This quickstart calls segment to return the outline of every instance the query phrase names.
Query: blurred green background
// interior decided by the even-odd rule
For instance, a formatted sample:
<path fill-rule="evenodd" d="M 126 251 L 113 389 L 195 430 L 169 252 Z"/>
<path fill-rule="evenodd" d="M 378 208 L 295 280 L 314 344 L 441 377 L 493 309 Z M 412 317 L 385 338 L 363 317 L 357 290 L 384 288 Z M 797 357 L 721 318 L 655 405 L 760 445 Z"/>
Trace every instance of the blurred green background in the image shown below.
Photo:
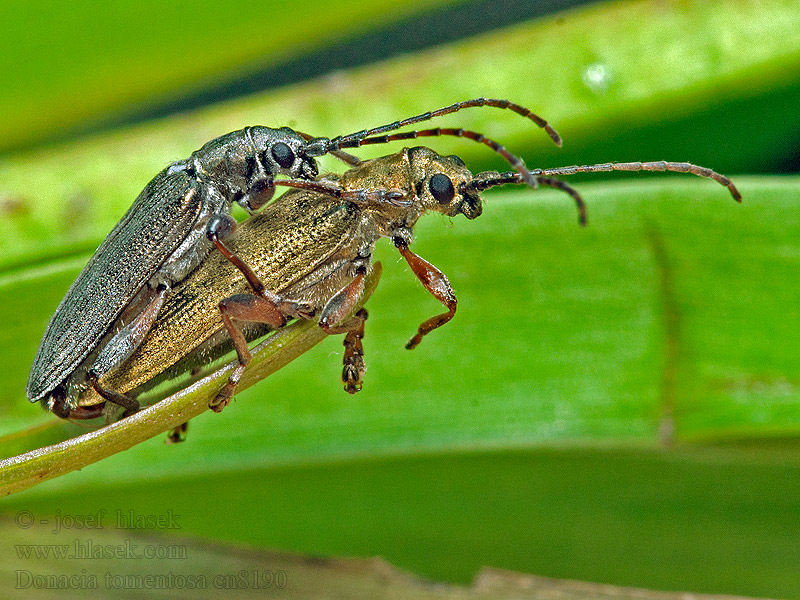
<path fill-rule="evenodd" d="M 477 130 L 503 142 L 533 167 L 635 160 L 687 160 L 731 175 L 745 197 L 739 207 L 720 186 L 685 175 L 572 178 L 589 205 L 589 228 L 580 230 L 568 199 L 552 192 L 517 188 L 488 191 L 484 215 L 474 222 L 429 217 L 417 227 L 415 250 L 447 273 L 460 300 L 457 317 L 410 354 L 401 347 L 420 321 L 440 310 L 386 243 L 378 246 L 384 277 L 371 302 L 364 348 L 369 369 L 362 393 L 350 398 L 339 386 L 341 340 L 332 338 L 238 398 L 225 412 L 195 419 L 187 443 L 167 447 L 158 439 L 1 501 L 4 525 L 22 509 L 39 516 L 91 514 L 99 509 L 180 514 L 179 530 L 150 533 L 317 555 L 376 556 L 434 580 L 467 583 L 482 565 L 549 576 L 673 590 L 800 598 L 800 293 L 796 284 L 800 268 L 800 2 L 682 1 L 573 3 L 448 0 L 321 3 L 97 2 L 0 4 L 0 221 L 0 360 L 9 379 L 0 391 L 0 450 L 4 456 L 85 431 L 44 414 L 23 397 L 27 372 L 50 314 L 92 251 L 155 172 L 216 136 L 249 124 L 286 125 L 321 136 L 344 134 L 477 96 L 509 98 L 546 117 L 565 138 L 560 150 L 525 119 L 493 109 L 470 109 L 435 123 Z M 467 140 L 425 140 L 439 152 L 460 154 L 474 172 L 505 167 L 488 149 Z M 29 571 L 91 569 L 86 563 L 20 561 Z M 362 158 L 397 151 L 397 144 L 359 150 Z M 13 597 L 14 578 L 7 566 L 0 589 Z"/>

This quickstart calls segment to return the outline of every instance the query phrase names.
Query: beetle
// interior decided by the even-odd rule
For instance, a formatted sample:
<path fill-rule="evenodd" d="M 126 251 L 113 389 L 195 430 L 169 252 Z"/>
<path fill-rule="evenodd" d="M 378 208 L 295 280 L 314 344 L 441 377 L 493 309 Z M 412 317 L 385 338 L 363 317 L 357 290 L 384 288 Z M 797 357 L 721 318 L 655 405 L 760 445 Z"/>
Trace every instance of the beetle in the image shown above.
<path fill-rule="evenodd" d="M 440 128 L 392 134 L 386 132 L 472 107 L 506 108 L 536 123 L 560 146 L 560 137 L 545 120 L 523 107 L 508 100 L 477 98 L 366 130 L 332 138 L 313 137 L 286 127 L 275 129 L 261 126 L 247 127 L 210 140 L 187 159 L 173 162 L 149 182 L 94 254 L 68 290 L 48 324 L 30 372 L 26 388 L 27 398 L 62 416 L 89 381 L 122 360 L 142 342 L 173 287 L 194 269 L 214 247 L 208 236 L 223 237 L 232 233 L 236 225 L 229 213 L 235 202 L 252 215 L 272 198 L 276 185 L 298 187 L 318 176 L 316 158 L 329 153 L 351 165 L 358 165 L 359 159 L 341 150 L 420 136 L 458 136 L 486 144 L 510 160 L 531 185 L 537 184 L 524 165 L 493 140 L 470 130 Z M 103 349 L 110 344 L 118 354 L 111 361 Z M 131 403 L 127 408 L 132 412 L 137 407 Z"/>
<path fill-rule="evenodd" d="M 211 255 L 174 288 L 145 339 L 126 360 L 82 391 L 68 415 L 75 418 L 94 418 L 103 415 L 108 402 L 125 406 L 164 380 L 235 350 L 239 362 L 209 407 L 220 412 L 230 401 L 251 358 L 249 343 L 293 319 L 313 319 L 328 334 L 344 334 L 342 382 L 347 393 L 360 391 L 365 370 L 362 343 L 367 312 L 363 308 L 352 314 L 362 294 L 375 243 L 381 237 L 389 238 L 421 283 L 447 310 L 423 322 L 405 347 L 414 349 L 426 335 L 454 318 L 458 302 L 446 276 L 433 265 L 410 250 L 414 226 L 425 212 L 435 212 L 474 219 L 482 214 L 482 190 L 511 183 L 527 183 L 520 171 L 472 173 L 457 156 L 442 156 L 425 147 L 416 147 L 358 164 L 340 176 L 330 175 L 317 179 L 318 188 L 290 190 L 251 218 L 226 240 L 210 235 L 219 252 Z M 620 163 L 531 170 L 540 184 L 560 189 L 571 195 L 585 218 L 584 203 L 576 190 L 551 175 L 608 170 L 651 170 L 687 172 L 714 179 L 727 187 L 737 201 L 741 196 L 731 180 L 710 170 L 685 163 L 653 163 Z"/>

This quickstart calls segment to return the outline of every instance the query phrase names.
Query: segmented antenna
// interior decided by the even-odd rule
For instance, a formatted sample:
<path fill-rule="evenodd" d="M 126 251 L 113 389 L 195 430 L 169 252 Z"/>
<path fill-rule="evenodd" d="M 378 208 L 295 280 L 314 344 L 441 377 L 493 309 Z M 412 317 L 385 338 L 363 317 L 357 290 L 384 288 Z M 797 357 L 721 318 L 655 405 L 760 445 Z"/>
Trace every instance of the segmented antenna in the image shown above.
<path fill-rule="evenodd" d="M 396 130 L 405 126 L 410 125 L 460 111 L 466 108 L 485 106 L 510 110 L 531 120 L 546 131 L 551 138 L 557 145 L 561 146 L 561 137 L 549 124 L 546 120 L 540 117 L 525 107 L 504 99 L 491 99 L 482 97 L 475 99 L 458 102 L 448 106 L 388 124 L 333 138 L 329 142 L 330 149 L 335 150 L 346 147 L 358 147 L 351 144 L 356 140 L 363 139 L 374 135 Z"/>
<path fill-rule="evenodd" d="M 464 137 L 486 145 L 505 158 L 507 162 L 519 172 L 525 182 L 533 188 L 537 188 L 537 180 L 525 166 L 521 159 L 507 151 L 504 146 L 477 132 L 456 128 L 436 128 L 386 135 L 386 133 L 410 125 L 460 111 L 466 108 L 486 106 L 510 110 L 532 121 L 547 132 L 556 145 L 561 146 L 561 137 L 547 121 L 532 112 L 527 108 L 504 99 L 478 98 L 460 102 L 435 110 L 377 127 L 330 139 L 318 138 L 309 141 L 307 151 L 309 155 L 317 156 L 322 154 L 339 152 L 343 148 L 354 148 L 370 144 L 380 144 L 397 140 L 414 139 L 418 137 L 447 136 Z"/>
<path fill-rule="evenodd" d="M 582 226 L 586 226 L 587 222 L 587 208 L 580 194 L 576 190 L 566 183 L 556 179 L 548 177 L 538 177 L 539 184 L 544 186 L 549 187 L 563 191 L 570 195 L 575 202 L 578 209 L 579 217 L 579 224 Z"/>
<path fill-rule="evenodd" d="M 434 128 L 423 130 L 405 132 L 362 139 L 356 141 L 358 146 L 370 144 L 380 144 L 392 141 L 414 139 L 421 137 L 452 136 L 466 138 L 486 145 L 499 154 L 517 171 L 525 182 L 533 188 L 537 187 L 538 178 L 534 176 L 521 159 L 507 150 L 504 146 L 480 133 L 459 128 Z"/>
<path fill-rule="evenodd" d="M 463 189 L 458 190 L 462 194 L 467 191 L 481 192 L 487 189 L 501 185 L 526 183 L 522 178 L 519 172 L 508 172 L 500 174 L 493 172 L 487 172 L 476 175 L 474 179 L 464 184 Z M 579 224 L 584 227 L 587 222 L 587 210 L 586 205 L 579 192 L 566 183 L 556 179 L 548 177 L 537 177 L 538 183 L 546 187 L 549 187 L 563 191 L 571 196 L 575 202 L 579 215 Z"/>
<path fill-rule="evenodd" d="M 537 169 L 530 171 L 534 176 L 545 175 L 569 175 L 577 173 L 620 171 L 636 172 L 642 171 L 689 173 L 704 178 L 709 178 L 726 187 L 737 202 L 742 202 L 742 196 L 730 179 L 710 169 L 684 162 L 653 161 L 655 162 L 606 163 L 592 165 L 576 166 L 542 169 Z"/>
<path fill-rule="evenodd" d="M 579 221 L 583 226 L 586 222 L 586 208 L 582 198 L 576 190 L 562 181 L 548 177 L 552 175 L 571 175 L 577 173 L 583 173 L 621 171 L 634 172 L 645 171 L 689 173 L 697 176 L 714 180 L 728 189 L 735 201 L 741 202 L 743 197 L 730 179 L 710 169 L 689 163 L 678 162 L 655 161 L 650 162 L 606 163 L 592 165 L 574 166 L 530 170 L 531 175 L 536 178 L 541 185 L 562 190 L 572 196 L 575 201 L 579 211 Z M 487 172 L 476 175 L 473 180 L 464 185 L 464 191 L 473 191 L 478 192 L 501 185 L 516 183 L 528 183 L 519 172 L 509 172 L 503 173 Z"/>
<path fill-rule="evenodd" d="M 361 164 L 362 160 L 358 157 L 343 151 L 335 150 L 329 150 L 327 153 L 347 164 L 351 166 L 357 166 Z M 296 131 L 302 138 L 307 142 L 317 138 L 306 133 Z"/>

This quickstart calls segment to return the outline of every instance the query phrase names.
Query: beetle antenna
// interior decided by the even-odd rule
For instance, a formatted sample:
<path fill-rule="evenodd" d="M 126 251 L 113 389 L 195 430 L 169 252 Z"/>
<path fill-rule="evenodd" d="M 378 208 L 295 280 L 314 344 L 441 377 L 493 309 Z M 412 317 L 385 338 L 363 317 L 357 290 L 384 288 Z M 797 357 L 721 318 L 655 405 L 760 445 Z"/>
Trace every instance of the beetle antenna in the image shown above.
<path fill-rule="evenodd" d="M 511 172 L 499 173 L 490 171 L 477 174 L 472 180 L 463 185 L 463 191 L 468 191 L 481 192 L 493 187 L 509 184 L 522 184 L 523 180 L 518 172 Z"/>
<path fill-rule="evenodd" d="M 492 99 L 482 97 L 470 100 L 458 102 L 448 106 L 381 126 L 333 138 L 328 142 L 329 150 L 338 150 L 339 148 L 356 147 L 360 145 L 353 142 L 378 134 L 381 134 L 399 129 L 405 126 L 414 124 L 448 114 L 454 113 L 466 108 L 485 106 L 510 110 L 533 121 L 536 125 L 545 130 L 553 141 L 560 147 L 562 143 L 561 137 L 548 122 L 525 107 L 504 99 Z"/>
<path fill-rule="evenodd" d="M 351 166 L 357 166 L 361 164 L 362 160 L 358 157 L 346 152 L 339 150 L 331 150 L 326 153 L 330 154 L 343 162 Z M 297 134 L 301 136 L 304 140 L 308 142 L 316 138 L 315 137 L 303 132 L 296 131 Z"/>
<path fill-rule="evenodd" d="M 464 189 L 460 190 L 462 192 L 469 191 L 480 192 L 493 187 L 509 184 L 517 184 L 526 183 L 519 172 L 508 172 L 500 174 L 493 172 L 487 172 L 476 175 L 474 179 L 464 185 Z M 577 207 L 579 215 L 579 224 L 584 227 L 587 222 L 587 209 L 584 201 L 579 192 L 566 183 L 554 178 L 537 176 L 537 181 L 541 185 L 564 191 L 572 197 Z"/>
<path fill-rule="evenodd" d="M 729 178 L 710 169 L 689 163 L 679 162 L 653 161 L 653 162 L 604 163 L 592 165 L 572 166 L 529 170 L 530 175 L 538 180 L 541 185 L 562 190 L 574 198 L 579 211 L 579 221 L 583 226 L 586 222 L 586 207 L 579 193 L 570 186 L 559 180 L 549 177 L 551 175 L 568 175 L 583 173 L 621 171 L 634 172 L 647 171 L 689 173 L 700 177 L 712 179 L 728 189 L 735 201 L 742 202 L 741 194 Z M 527 183 L 520 172 L 509 172 L 503 173 L 487 172 L 476 175 L 474 179 L 464 186 L 463 191 L 473 191 L 478 192 L 501 185 Z"/>
<path fill-rule="evenodd" d="M 736 187 L 729 178 L 707 168 L 684 162 L 676 162 L 656 161 L 650 162 L 604 163 L 600 164 L 541 169 L 535 169 L 531 171 L 532 175 L 537 177 L 541 175 L 571 175 L 577 173 L 583 173 L 621 171 L 635 172 L 642 171 L 689 173 L 701 177 L 711 179 L 726 187 L 737 202 L 742 202 L 742 196 Z"/>
<path fill-rule="evenodd" d="M 585 227 L 587 223 L 587 210 L 586 205 L 578 191 L 566 183 L 557 179 L 548 177 L 538 177 L 538 180 L 541 185 L 563 191 L 572 197 L 577 207 L 579 215 L 579 222 L 580 226 Z"/>
<path fill-rule="evenodd" d="M 418 130 L 354 140 L 352 141 L 353 147 L 371 144 L 380 144 L 392 141 L 414 139 L 421 137 L 451 136 L 465 138 L 487 145 L 506 160 L 518 173 L 524 182 L 535 189 L 537 185 L 538 178 L 527 168 L 522 159 L 506 150 L 504 146 L 480 133 L 459 128 L 434 128 L 432 129 Z"/>

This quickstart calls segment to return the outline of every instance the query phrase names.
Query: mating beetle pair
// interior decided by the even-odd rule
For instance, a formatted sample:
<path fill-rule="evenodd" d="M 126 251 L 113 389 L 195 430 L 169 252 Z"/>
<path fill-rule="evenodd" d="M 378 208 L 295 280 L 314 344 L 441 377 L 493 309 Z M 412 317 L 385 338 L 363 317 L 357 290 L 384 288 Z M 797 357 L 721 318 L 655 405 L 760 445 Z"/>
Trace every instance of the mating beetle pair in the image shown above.
<path fill-rule="evenodd" d="M 546 122 L 523 107 L 505 100 L 475 99 L 375 128 L 331 139 L 316 138 L 284 128 L 250 127 L 212 140 L 186 160 L 172 164 L 150 182 L 80 274 L 53 316 L 33 365 L 27 388 L 28 397 L 63 417 L 88 418 L 99 416 L 106 401 L 121 405 L 129 415 L 139 407 L 134 395 L 160 380 L 224 352 L 233 343 L 241 363 L 213 405 L 219 410 L 228 402 L 249 359 L 247 341 L 294 318 L 316 318 L 328 333 L 345 333 L 345 388 L 352 393 L 360 389 L 363 366 L 360 346 L 365 312 L 343 322 L 360 294 L 374 243 L 380 237 L 390 237 L 426 288 L 446 306 L 449 312 L 424 322 L 408 347 L 416 345 L 427 332 L 451 320 L 457 303 L 444 274 L 409 250 L 412 225 L 427 209 L 475 219 L 481 212 L 480 190 L 512 182 L 560 188 L 574 197 L 585 220 L 582 198 L 570 187 L 550 176 L 600 170 L 663 170 L 686 172 L 715 179 L 740 198 L 731 181 L 715 172 L 685 163 L 629 163 L 532 170 L 501 145 L 476 132 L 460 129 L 432 129 L 385 135 L 388 131 L 473 106 L 508 108 L 536 122 L 560 145 L 560 138 Z M 517 171 L 472 175 L 456 157 L 442 157 L 422 147 L 363 163 L 339 149 L 396 140 L 450 134 L 484 143 L 503 156 Z M 229 213 L 233 201 L 253 213 L 271 200 L 276 184 L 297 188 L 270 204 L 232 235 L 236 226 Z M 317 178 L 315 158 L 330 152 L 354 167 L 340 177 Z M 145 364 L 143 374 L 133 376 L 136 364 Z M 162 358 L 139 359 L 155 350 Z M 219 252 L 205 257 L 215 245 Z M 241 322 L 262 324 L 242 327 Z"/>

